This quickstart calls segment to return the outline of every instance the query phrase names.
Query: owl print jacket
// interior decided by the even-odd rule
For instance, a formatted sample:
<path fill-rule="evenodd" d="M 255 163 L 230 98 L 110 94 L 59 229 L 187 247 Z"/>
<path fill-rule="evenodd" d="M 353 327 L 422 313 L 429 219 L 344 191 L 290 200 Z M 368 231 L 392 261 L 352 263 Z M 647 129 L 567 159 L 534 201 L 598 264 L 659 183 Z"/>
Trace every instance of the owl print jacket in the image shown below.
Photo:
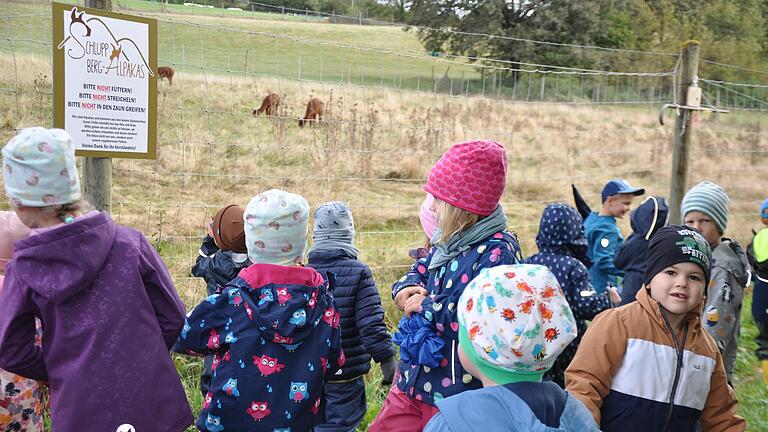
<path fill-rule="evenodd" d="M 221 432 L 290 430 L 307 431 L 313 427 L 320 406 L 323 382 L 327 371 L 339 369 L 345 363 L 340 342 L 340 316 L 335 306 L 328 282 L 315 269 L 264 264 L 254 264 L 245 269 L 218 294 L 211 295 L 190 312 L 174 351 L 194 355 L 213 355 L 213 379 L 196 424 L 200 431 Z"/>

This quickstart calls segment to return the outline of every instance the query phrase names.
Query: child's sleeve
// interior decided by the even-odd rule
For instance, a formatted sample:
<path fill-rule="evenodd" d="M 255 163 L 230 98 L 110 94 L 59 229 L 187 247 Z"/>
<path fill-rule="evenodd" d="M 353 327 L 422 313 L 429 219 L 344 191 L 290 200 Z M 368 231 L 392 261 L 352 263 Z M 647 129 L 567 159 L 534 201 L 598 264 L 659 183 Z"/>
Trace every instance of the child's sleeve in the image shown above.
<path fill-rule="evenodd" d="M 587 269 L 581 266 L 573 266 L 569 276 L 571 286 L 563 290 L 567 300 L 576 319 L 585 320 L 592 320 L 599 313 L 609 308 L 610 304 L 609 295 L 607 291 L 599 294 L 595 291 L 590 281 Z"/>
<path fill-rule="evenodd" d="M 228 328 L 234 331 L 231 327 L 231 323 L 239 317 L 233 316 L 238 313 L 237 309 L 245 313 L 244 308 L 230 304 L 228 294 L 216 294 L 209 296 L 199 304 L 188 314 L 180 336 L 173 347 L 173 351 L 178 353 L 203 356 L 215 353 L 225 347 Z M 240 290 L 228 285 L 228 290 Z M 239 294 L 244 297 L 244 292 Z"/>
<path fill-rule="evenodd" d="M 704 310 L 703 321 L 704 326 L 716 342 L 721 354 L 731 338 L 737 338 L 736 331 L 736 317 L 740 314 L 742 291 L 742 287 L 733 287 L 732 283 L 736 282 L 727 270 L 718 266 L 713 267 Z"/>
<path fill-rule="evenodd" d="M 360 333 L 362 342 L 368 352 L 378 364 L 396 354 L 391 337 L 384 322 L 384 311 L 379 294 L 370 269 L 366 266 L 359 282 L 355 298 L 355 315 L 356 325 Z"/>
<path fill-rule="evenodd" d="M 418 286 L 426 288 L 429 271 L 428 270 L 432 257 L 434 248 L 427 257 L 419 259 L 412 267 L 410 271 L 399 280 L 393 284 L 392 291 L 392 299 L 394 300 L 398 292 L 403 288 L 409 286 Z"/>
<path fill-rule="evenodd" d="M 601 411 L 603 400 L 610 392 L 613 377 L 621 366 L 626 349 L 628 334 L 617 310 L 613 309 L 600 314 L 594 319 L 584 335 L 575 356 L 566 371 L 566 389 L 570 392 L 589 409 L 597 424 L 601 422 Z"/>
<path fill-rule="evenodd" d="M 730 432 L 743 431 L 746 429 L 746 421 L 742 418 L 736 415 L 738 407 L 738 402 L 735 394 L 732 388 L 728 385 L 722 357 L 718 351 L 717 355 L 715 369 L 712 374 L 710 381 L 710 390 L 705 403 L 700 419 L 702 431 L 726 431 Z"/>
<path fill-rule="evenodd" d="M 140 235 L 141 248 L 140 261 L 140 270 L 143 282 L 158 321 L 166 346 L 170 349 L 178 337 L 184 324 L 185 306 L 175 289 L 173 282 L 167 269 L 160 256 L 149 243 L 144 236 Z"/>
<path fill-rule="evenodd" d="M 477 266 L 472 265 L 471 273 L 447 272 L 443 277 L 450 277 L 452 288 L 446 289 L 442 294 L 426 297 L 421 304 L 422 310 L 419 314 L 423 316 L 436 332 L 440 332 L 450 339 L 458 340 L 458 332 L 457 311 L 455 306 L 468 283 L 483 269 L 503 265 L 515 264 L 519 262 L 516 251 L 512 250 L 512 246 L 505 242 L 492 242 L 487 245 L 487 249 L 480 255 L 476 262 Z M 445 265 L 450 265 L 450 262 Z"/>
<path fill-rule="evenodd" d="M 623 276 L 623 271 L 617 269 L 614 263 L 614 258 L 617 254 L 619 246 L 619 235 L 613 230 L 600 227 L 590 233 L 589 243 L 594 245 L 593 250 L 592 265 L 595 266 L 605 273 L 616 276 Z"/>
<path fill-rule="evenodd" d="M 209 268 L 213 262 L 213 256 L 219 249 L 216 245 L 214 240 L 210 235 L 206 235 L 200 247 L 196 261 L 196 262 L 191 271 L 192 275 L 196 277 L 204 277 L 209 272 Z"/>
<path fill-rule="evenodd" d="M 35 346 L 35 337 L 36 333 L 35 318 L 36 307 L 25 293 L 28 292 L 21 286 L 22 282 L 17 280 L 14 276 L 12 266 L 8 266 L 6 276 L 4 281 L 5 285 L 3 291 L 0 295 L 0 368 L 12 373 L 40 381 L 48 381 L 47 371 L 43 362 L 41 347 Z"/>

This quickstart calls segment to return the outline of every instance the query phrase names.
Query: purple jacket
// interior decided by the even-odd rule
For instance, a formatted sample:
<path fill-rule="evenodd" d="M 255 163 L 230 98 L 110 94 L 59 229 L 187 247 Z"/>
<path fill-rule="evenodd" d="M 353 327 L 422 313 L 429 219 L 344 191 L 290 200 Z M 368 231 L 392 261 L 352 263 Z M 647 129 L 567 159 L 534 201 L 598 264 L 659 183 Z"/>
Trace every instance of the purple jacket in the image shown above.
<path fill-rule="evenodd" d="M 16 242 L 13 260 L 8 264 L 4 289 L 0 298 L 0 368 L 37 380 L 48 381 L 51 391 L 51 414 L 54 431 L 115 431 L 121 424 L 132 424 L 137 431 L 175 432 L 184 430 L 194 421 L 181 382 L 168 352 L 183 328 L 185 308 L 160 257 L 140 232 L 118 225 L 105 213 L 99 213 Z M 43 350 L 34 345 L 36 315 L 43 323 Z"/>

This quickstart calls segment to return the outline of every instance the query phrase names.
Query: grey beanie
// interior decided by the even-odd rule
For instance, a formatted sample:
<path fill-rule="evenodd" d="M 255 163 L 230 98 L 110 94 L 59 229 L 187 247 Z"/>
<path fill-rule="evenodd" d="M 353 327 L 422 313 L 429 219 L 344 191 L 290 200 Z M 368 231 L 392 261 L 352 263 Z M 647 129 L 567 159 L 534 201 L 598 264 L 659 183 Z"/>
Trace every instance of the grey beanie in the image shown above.
<path fill-rule="evenodd" d="M 354 223 L 351 210 L 346 203 L 337 201 L 325 203 L 318 207 L 314 215 L 313 238 L 315 244 L 320 243 L 327 240 L 343 242 L 350 244 L 354 243 L 355 232 Z"/>
<path fill-rule="evenodd" d="M 716 184 L 708 181 L 703 181 L 690 189 L 683 198 L 681 206 L 681 214 L 683 221 L 688 213 L 692 211 L 699 211 L 708 215 L 712 218 L 721 231 L 725 232 L 727 226 L 728 218 L 729 197 L 723 188 Z"/>

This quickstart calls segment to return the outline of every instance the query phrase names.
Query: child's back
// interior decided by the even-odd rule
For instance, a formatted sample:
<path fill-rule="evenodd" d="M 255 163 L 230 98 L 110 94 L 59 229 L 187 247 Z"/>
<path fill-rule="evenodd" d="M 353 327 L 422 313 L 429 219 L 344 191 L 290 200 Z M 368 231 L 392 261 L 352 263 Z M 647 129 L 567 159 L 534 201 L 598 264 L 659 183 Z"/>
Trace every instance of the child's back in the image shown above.
<path fill-rule="evenodd" d="M 191 412 L 174 366 L 168 353 L 183 325 L 184 307 L 174 290 L 169 274 L 154 250 L 141 233 L 115 224 L 106 213 L 98 213 L 32 236 L 16 243 L 15 256 L 5 280 L 4 301 L 0 308 L 0 362 L 4 368 L 34 379 L 49 382 L 52 394 L 51 411 L 57 430 L 82 430 L 85 421 L 90 430 L 114 430 L 121 424 L 131 424 L 138 430 L 183 431 L 191 420 Z M 38 313 L 44 326 L 42 351 L 34 347 L 34 317 Z"/>
<path fill-rule="evenodd" d="M 213 379 L 197 422 L 199 430 L 220 431 L 246 431 L 285 428 L 302 431 L 312 429 L 318 412 L 324 374 L 329 367 L 334 369 L 341 354 L 340 345 L 339 314 L 334 307 L 327 281 L 314 269 L 266 264 L 252 264 L 218 294 L 211 296 L 196 307 L 190 315 L 174 351 L 214 355 Z"/>
<path fill-rule="evenodd" d="M 160 257 L 140 232 L 116 224 L 107 213 L 87 212 L 81 197 L 73 147 L 69 135 L 58 129 L 29 128 L 24 130 L 3 148 L 4 186 L 16 213 L 25 225 L 36 228 L 28 238 L 15 243 L 15 252 L 6 274 L 3 299 L 0 303 L 0 367 L 23 376 L 48 382 L 51 390 L 51 421 L 58 431 L 114 431 L 124 423 L 140 431 L 176 432 L 185 430 L 193 419 L 181 383 L 168 351 L 181 331 L 184 320 L 184 306 Z M 42 350 L 34 344 L 36 315 L 43 324 Z"/>
<path fill-rule="evenodd" d="M 615 267 L 624 272 L 621 295 L 622 299 L 622 305 L 633 302 L 637 293 L 641 287 L 646 265 L 646 259 L 648 244 L 651 237 L 659 228 L 666 225 L 669 209 L 663 197 L 650 196 L 631 212 L 630 219 L 633 232 L 629 237 L 620 247 L 614 261 Z"/>

